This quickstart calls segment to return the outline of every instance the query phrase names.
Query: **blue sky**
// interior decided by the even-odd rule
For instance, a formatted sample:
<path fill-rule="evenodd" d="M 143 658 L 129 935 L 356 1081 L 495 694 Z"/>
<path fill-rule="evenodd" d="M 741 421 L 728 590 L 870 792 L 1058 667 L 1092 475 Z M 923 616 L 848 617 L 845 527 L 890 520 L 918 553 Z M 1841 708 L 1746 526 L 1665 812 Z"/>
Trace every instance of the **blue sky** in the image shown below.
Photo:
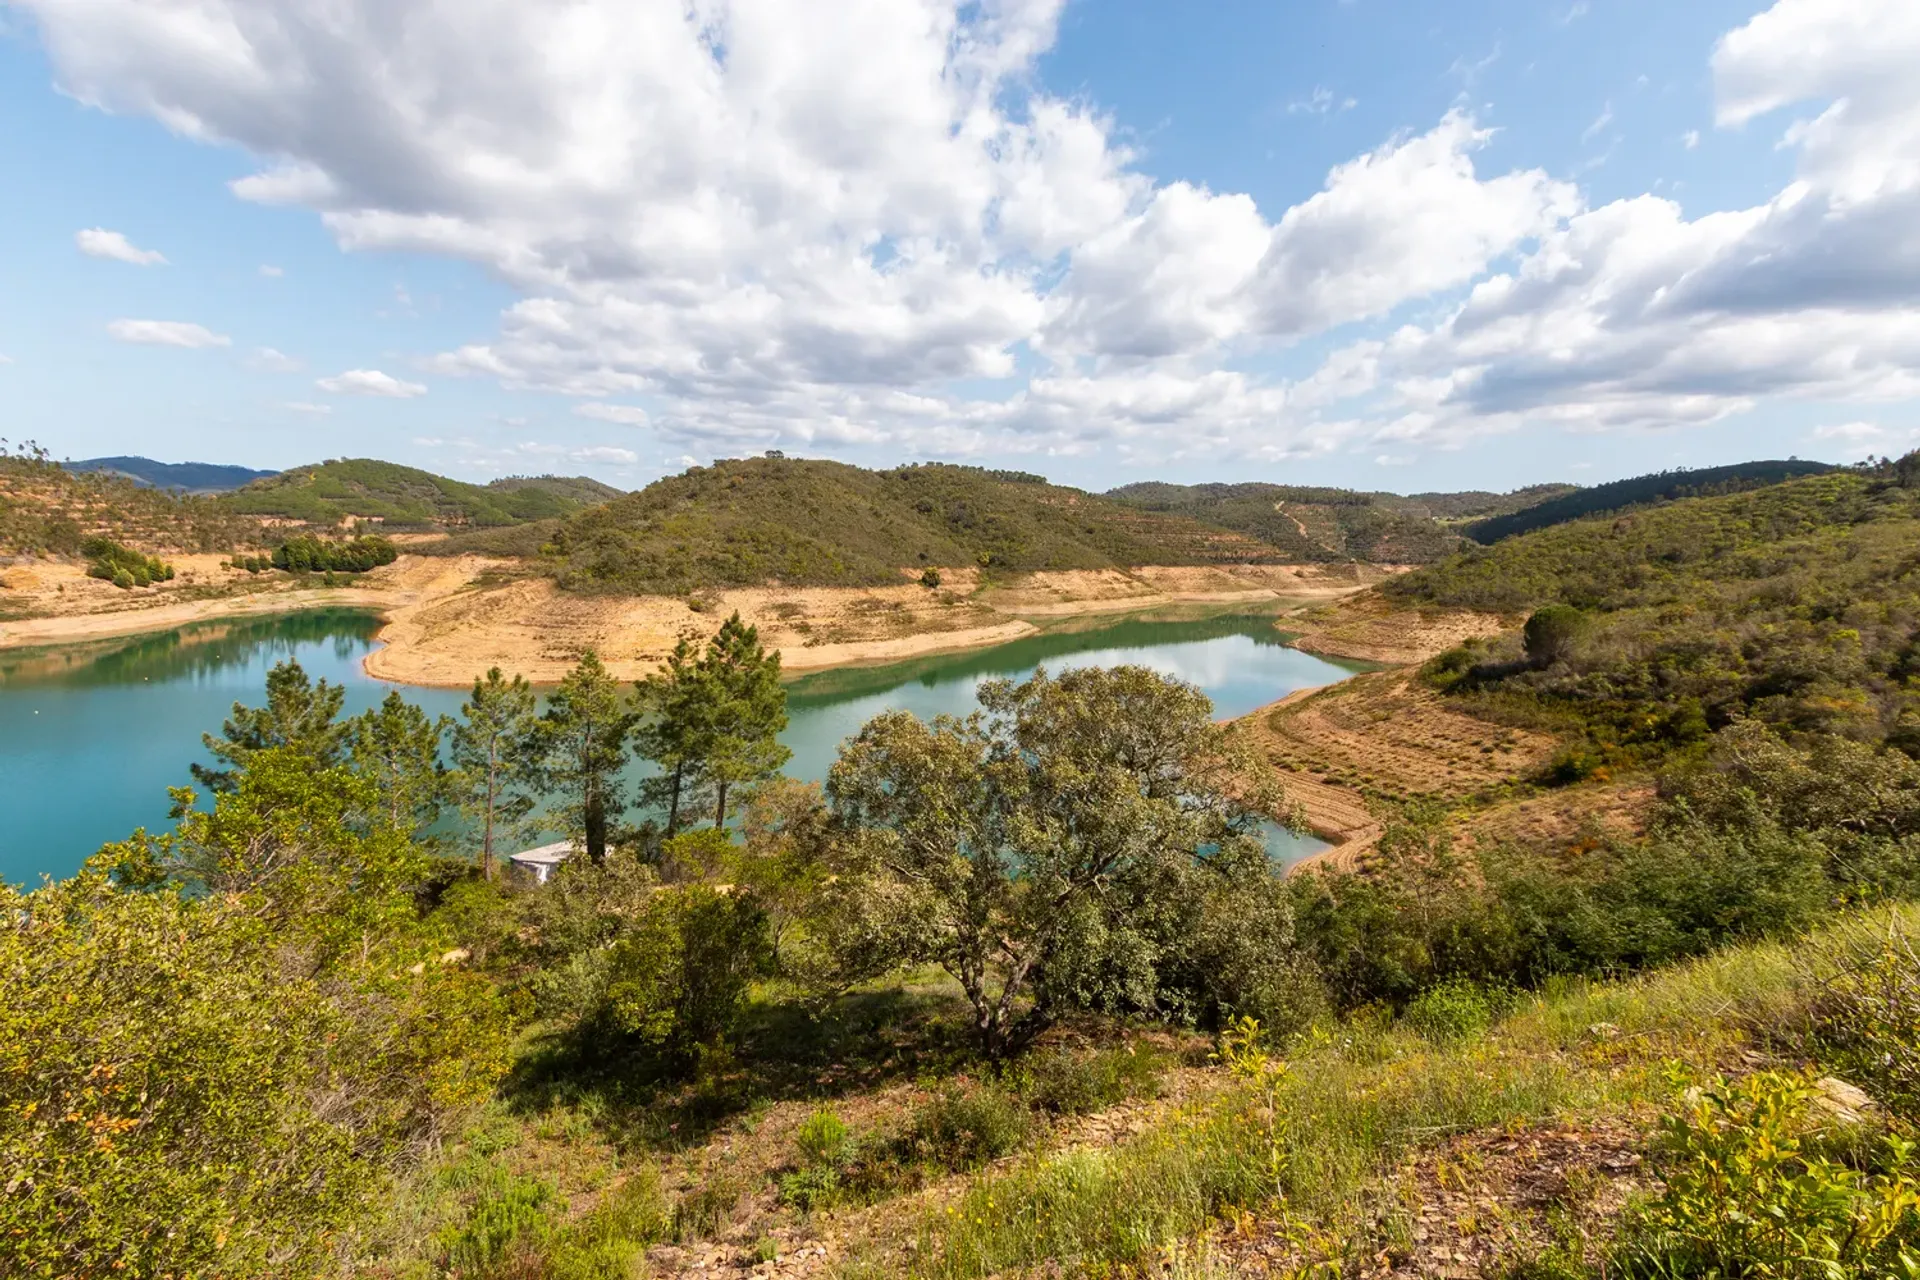
<path fill-rule="evenodd" d="M 1603 0 L 1455 5 L 1367 0 L 1177 6 L 1134 0 L 906 1 L 823 10 L 763 0 L 659 2 L 346 0 L 321 15 L 293 0 L 0 0 L 0 432 L 76 457 L 123 452 L 277 467 L 329 456 L 376 455 L 470 478 L 558 470 L 634 486 L 686 463 L 771 448 L 872 464 L 929 457 L 1018 466 L 1095 488 L 1140 479 L 1259 479 L 1409 490 L 1581 481 L 1758 456 L 1852 457 L 1913 447 L 1920 422 L 1920 86 L 1920 8 L 1900 0 Z"/>

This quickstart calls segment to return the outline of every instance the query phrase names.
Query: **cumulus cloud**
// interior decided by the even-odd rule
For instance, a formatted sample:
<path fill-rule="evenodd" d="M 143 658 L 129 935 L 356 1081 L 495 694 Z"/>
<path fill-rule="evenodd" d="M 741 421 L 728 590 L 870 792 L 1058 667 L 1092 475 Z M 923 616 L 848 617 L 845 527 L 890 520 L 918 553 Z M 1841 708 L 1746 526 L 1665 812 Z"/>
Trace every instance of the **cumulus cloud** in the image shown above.
<path fill-rule="evenodd" d="M 337 375 L 318 379 L 315 384 L 322 390 L 335 394 L 348 394 L 387 398 L 406 399 L 424 395 L 428 389 L 425 385 L 398 379 L 379 370 L 353 369 Z"/>
<path fill-rule="evenodd" d="M 141 266 L 166 265 L 167 259 L 158 251 L 141 249 L 132 244 L 124 234 L 102 228 L 80 230 L 74 237 L 78 249 L 89 256 Z"/>
<path fill-rule="evenodd" d="M 315 6 L 280 0 L 13 0 L 34 14 L 64 88 L 82 100 L 262 156 L 261 169 L 232 185 L 242 199 L 312 209 L 345 249 L 427 252 L 479 263 L 518 290 L 493 336 L 431 358 L 433 370 L 582 398 L 580 416 L 649 427 L 697 454 L 794 442 L 960 455 L 1024 450 L 1148 461 L 1205 452 L 1273 459 L 1376 444 L 1375 457 L 1409 456 L 1405 443 L 1546 423 L 1593 430 L 1714 420 L 1773 395 L 1877 399 L 1914 393 L 1920 355 L 1920 8 L 1905 0 L 1782 0 L 1721 40 L 1711 57 L 1719 127 L 1777 129 L 1798 170 L 1776 198 L 1750 209 L 1695 214 L 1648 195 L 1588 209 L 1575 186 L 1537 170 L 1488 170 L 1486 124 L 1462 109 L 1343 163 L 1291 208 L 1263 208 L 1247 195 L 1149 175 L 1098 107 L 1036 87 L 1063 0 L 904 0 L 888 5 L 772 6 L 745 0 L 575 0 L 564 8 L 491 0 L 481 22 L 460 7 L 357 0 Z M 1319 370 L 1293 381 L 1250 375 L 1238 357 L 1354 326 Z M 363 369 L 321 381 L 326 390 L 405 396 L 426 388 Z M 1470 86 L 1500 50 L 1454 70 Z M 1335 109 L 1331 92 L 1306 99 L 1307 112 Z"/>
<path fill-rule="evenodd" d="M 195 323 L 186 322 L 131 319 L 116 319 L 107 326 L 108 333 L 117 340 L 134 344 L 168 346 L 193 349 L 231 346 L 231 339 Z"/>

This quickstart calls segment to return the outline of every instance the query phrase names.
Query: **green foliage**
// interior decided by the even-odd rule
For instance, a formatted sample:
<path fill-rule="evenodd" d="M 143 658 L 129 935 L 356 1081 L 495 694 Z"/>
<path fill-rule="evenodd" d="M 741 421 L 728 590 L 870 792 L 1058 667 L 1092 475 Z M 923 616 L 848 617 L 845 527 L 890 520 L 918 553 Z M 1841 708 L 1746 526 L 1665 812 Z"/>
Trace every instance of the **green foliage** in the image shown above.
<path fill-rule="evenodd" d="M 174 568 L 156 557 L 151 557 L 104 537 L 92 537 L 81 542 L 80 553 L 91 560 L 86 573 L 91 577 L 108 580 L 121 589 L 144 587 L 160 582 L 172 580 L 175 576 Z"/>
<path fill-rule="evenodd" d="M 1535 611 L 1527 620 L 1523 629 L 1523 644 L 1526 656 L 1539 666 L 1545 667 L 1569 660 L 1588 629 L 1588 620 L 1580 610 L 1569 605 L 1553 604 Z"/>
<path fill-rule="evenodd" d="M 1180 975 L 1195 973 L 1199 921 L 1211 899 L 1226 893 L 1268 894 L 1276 882 L 1266 862 L 1255 804 L 1277 805 L 1235 732 L 1212 723 L 1210 702 L 1198 690 L 1142 668 L 1122 667 L 987 683 L 979 693 L 983 714 L 925 723 L 906 713 L 883 713 L 842 746 L 826 787 L 839 833 L 828 854 L 837 877 L 813 931 L 827 943 L 842 985 L 905 963 L 938 963 L 963 987 L 984 1050 L 1003 1054 L 1067 1009 L 1154 1009 L 1187 998 Z M 1271 900 L 1284 929 L 1284 901 Z"/>
<path fill-rule="evenodd" d="M 557 814 L 576 843 L 593 861 L 604 861 L 612 826 L 626 809 L 626 795 L 620 772 L 637 714 L 618 681 L 609 675 L 596 652 L 590 648 L 549 698 L 548 708 L 537 724 L 535 742 L 540 782 L 562 798 Z"/>
<path fill-rule="evenodd" d="M 481 487 L 405 466 L 369 459 L 339 459 L 288 470 L 210 500 L 225 510 L 332 527 L 354 518 L 380 520 L 391 526 L 422 527 L 506 526 L 559 517 L 611 496 L 613 491 L 590 480 L 541 477 L 512 479 Z"/>
<path fill-rule="evenodd" d="M 451 723 L 445 716 L 436 721 L 392 690 L 378 707 L 349 722 L 348 759 L 355 770 L 373 782 L 386 823 L 419 839 L 438 821 L 450 787 L 445 768 L 440 759 L 440 747 Z"/>
<path fill-rule="evenodd" d="M 930 567 L 923 570 L 919 579 L 921 585 L 929 589 L 936 589 L 942 584 L 942 578 L 938 569 Z"/>
<path fill-rule="evenodd" d="M 549 1182 L 490 1168 L 477 1182 L 464 1218 L 441 1232 L 438 1261 L 450 1273 L 468 1280 L 517 1280 L 534 1275 L 550 1280 L 627 1280 L 642 1266 L 646 1247 L 669 1237 L 670 1222 L 656 1172 L 645 1167 L 628 1175 L 589 1214 L 569 1221 Z"/>
<path fill-rule="evenodd" d="M 1920 1275 L 1920 1195 L 1912 1142 L 1889 1136 L 1884 1172 L 1868 1174 L 1822 1152 L 1817 1088 L 1809 1077 L 1766 1071 L 1697 1091 L 1682 1110 L 1663 1119 L 1662 1190 L 1632 1221 L 1621 1261 L 1625 1274 L 1658 1277 L 1725 1275 L 1819 1280 L 1856 1275 Z"/>
<path fill-rule="evenodd" d="M 495 872 L 498 837 L 518 830 L 535 807 L 531 788 L 538 763 L 533 757 L 537 702 L 532 687 L 518 674 L 509 682 L 497 666 L 476 682 L 450 735 L 454 772 L 447 782 L 456 803 L 473 824 L 482 875 L 490 879 Z"/>
<path fill-rule="evenodd" d="M 960 1082 L 943 1089 L 916 1110 L 910 1128 L 910 1144 L 916 1155 L 945 1169 L 958 1171 L 973 1168 L 1013 1152 L 1027 1139 L 1032 1127 L 1032 1115 L 1013 1093 L 991 1081 L 974 1083 Z"/>
<path fill-rule="evenodd" d="M 795 1141 L 802 1162 L 814 1165 L 836 1165 L 846 1162 L 854 1148 L 851 1132 L 843 1120 L 830 1108 L 821 1108 L 810 1114 L 796 1132 Z"/>
<path fill-rule="evenodd" d="M 1509 539 L 1382 584 L 1386 596 L 1413 603 L 1507 612 L 1571 605 L 1587 613 L 1591 629 L 1580 644 L 1551 665 L 1504 660 L 1498 646 L 1466 658 L 1453 654 L 1433 672 L 1454 693 L 1506 714 L 1573 718 L 1598 743 L 1637 757 L 1661 754 L 1746 717 L 1792 732 L 1920 745 L 1920 733 L 1901 739 L 1902 725 L 1920 726 L 1912 620 L 1920 611 L 1913 547 L 1920 536 L 1920 492 L 1901 486 L 1891 464 L 1875 470 L 1834 472 L 1722 497 L 1689 499 L 1612 518 L 1582 520 Z"/>
<path fill-rule="evenodd" d="M 43 449 L 27 441 L 15 449 L 0 440 L 0 555 L 76 555 L 91 536 L 118 544 L 135 543 L 164 550 L 210 552 L 259 543 L 262 531 L 257 521 L 219 508 L 214 498 L 182 496 L 163 489 L 145 487 L 124 476 L 108 472 L 75 472 L 60 465 Z M 129 563 L 128 576 L 138 577 Z"/>
<path fill-rule="evenodd" d="M 1483 544 L 1567 522 L 1645 504 L 1740 492 L 1835 470 L 1832 465 L 1804 460 L 1746 462 L 1720 467 L 1669 471 L 1611 482 L 1558 495 L 1511 513 L 1494 515 L 1467 527 L 1467 534 Z"/>
<path fill-rule="evenodd" d="M 1494 1020 L 1499 1002 L 1474 981 L 1458 977 L 1445 980 L 1421 992 L 1410 1001 L 1402 1015 L 1408 1025 L 1427 1038 L 1440 1041 L 1471 1039 L 1484 1033 Z"/>
<path fill-rule="evenodd" d="M 1148 1045 L 1129 1045 L 1079 1055 L 1061 1049 L 1038 1054 L 1024 1062 L 1018 1075 L 1020 1094 L 1031 1106 L 1060 1115 L 1092 1114 L 1132 1098 L 1157 1096 L 1166 1062 Z"/>
<path fill-rule="evenodd" d="M 1811 1037 L 1823 1061 L 1831 1063 L 1848 1078 L 1859 1081 L 1905 1120 L 1920 1118 L 1920 960 L 1910 940 L 1890 931 L 1875 949 L 1863 955 L 1846 957 L 1838 972 L 1827 981 L 1810 1011 Z"/>
<path fill-rule="evenodd" d="M 297 661 L 289 660 L 274 665 L 266 679 L 266 706 L 252 709 L 237 701 L 219 736 L 202 735 L 207 750 L 227 768 L 215 769 L 195 763 L 191 768 L 194 779 L 216 791 L 231 787 L 237 769 L 243 769 L 255 752 L 284 747 L 303 755 L 322 768 L 338 762 L 347 749 L 352 728 L 337 719 L 344 702 L 344 688 L 322 680 L 315 686 Z"/>
<path fill-rule="evenodd" d="M 764 913 L 748 895 L 722 893 L 703 885 L 656 893 L 615 944 L 609 957 L 607 981 L 596 1025 L 631 1043 L 676 1061 L 691 1061 L 696 1047 L 722 1041 L 733 1032 L 751 982 L 770 973 L 771 955 Z"/>
<path fill-rule="evenodd" d="M 556 574 L 567 588 L 684 596 L 699 589 L 760 584 L 772 579 L 796 585 L 898 584 L 902 568 L 986 566 L 997 572 L 1282 560 L 1285 554 L 1259 541 L 1178 517 L 1151 513 L 1075 490 L 944 463 L 873 471 L 827 461 L 755 458 L 698 467 L 566 520 L 552 537 Z"/>
<path fill-rule="evenodd" d="M 398 556 L 397 548 L 389 539 L 375 536 L 360 536 L 347 541 L 334 541 L 301 535 L 289 539 L 275 548 L 270 561 L 272 567 L 297 573 L 324 571 L 328 573 L 362 573 L 394 562 Z"/>

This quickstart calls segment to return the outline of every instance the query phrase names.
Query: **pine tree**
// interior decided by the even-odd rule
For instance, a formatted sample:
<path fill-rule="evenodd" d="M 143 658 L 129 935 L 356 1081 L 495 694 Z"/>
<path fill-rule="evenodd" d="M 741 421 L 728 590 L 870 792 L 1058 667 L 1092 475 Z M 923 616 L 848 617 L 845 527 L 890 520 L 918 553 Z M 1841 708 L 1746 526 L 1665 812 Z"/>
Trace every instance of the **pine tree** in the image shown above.
<path fill-rule="evenodd" d="M 379 706 L 350 722 L 349 758 L 355 770 L 373 781 L 377 790 L 382 818 L 395 829 L 419 835 L 438 820 L 447 791 L 445 768 L 440 759 L 440 746 L 449 724 L 445 716 L 437 721 L 393 691 Z"/>
<path fill-rule="evenodd" d="M 462 719 L 452 731 L 453 757 L 457 770 L 456 787 L 461 809 L 480 824 L 480 866 L 489 880 L 495 874 L 497 829 L 513 827 L 524 820 L 535 804 L 528 790 L 534 762 L 529 759 L 529 747 L 535 725 L 535 695 L 530 685 L 518 674 L 508 683 L 497 666 L 475 683 L 470 700 L 461 706 Z"/>
<path fill-rule="evenodd" d="M 252 709 L 236 701 L 220 735 L 202 735 L 207 750 L 228 768 L 218 769 L 199 764 L 191 765 L 193 778 L 216 792 L 232 791 L 251 754 L 271 748 L 291 748 L 311 758 L 317 768 L 328 768 L 342 761 L 350 726 L 337 720 L 344 701 L 344 688 L 322 680 L 315 686 L 297 661 L 287 660 L 273 667 L 267 677 L 267 706 Z"/>
<path fill-rule="evenodd" d="M 710 641 L 698 665 L 698 677 L 706 687 L 705 766 L 715 788 L 715 827 L 725 826 L 730 788 L 775 777 L 792 755 L 776 738 L 787 727 L 786 692 L 780 680 L 780 656 L 763 650 L 755 627 L 745 625 L 736 611 Z"/>
<path fill-rule="evenodd" d="M 570 832 L 596 863 L 604 860 L 610 827 L 627 806 L 619 775 L 627 741 L 638 716 L 620 686 L 591 648 L 555 691 L 539 726 L 543 776 L 566 797 L 561 812 Z"/>
<path fill-rule="evenodd" d="M 705 781 L 705 763 L 709 753 L 710 689 L 701 672 L 696 646 L 683 635 L 659 671 L 636 685 L 644 718 L 635 731 L 635 754 L 658 765 L 660 773 L 641 784 L 641 802 L 650 810 L 667 812 L 665 835 L 671 838 L 679 829 L 682 813 L 691 807 Z"/>

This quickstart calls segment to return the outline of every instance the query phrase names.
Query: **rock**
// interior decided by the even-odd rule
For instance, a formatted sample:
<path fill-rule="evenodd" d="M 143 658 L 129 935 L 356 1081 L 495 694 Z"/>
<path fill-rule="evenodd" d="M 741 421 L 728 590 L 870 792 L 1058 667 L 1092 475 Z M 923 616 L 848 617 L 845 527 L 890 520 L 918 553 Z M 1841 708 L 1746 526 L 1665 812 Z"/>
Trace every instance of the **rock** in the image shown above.
<path fill-rule="evenodd" d="M 1814 1108 L 1825 1120 L 1844 1126 L 1852 1126 L 1866 1123 L 1880 1108 L 1868 1094 L 1857 1086 L 1836 1077 L 1827 1076 L 1815 1081 L 1816 1096 L 1813 1101 Z"/>

